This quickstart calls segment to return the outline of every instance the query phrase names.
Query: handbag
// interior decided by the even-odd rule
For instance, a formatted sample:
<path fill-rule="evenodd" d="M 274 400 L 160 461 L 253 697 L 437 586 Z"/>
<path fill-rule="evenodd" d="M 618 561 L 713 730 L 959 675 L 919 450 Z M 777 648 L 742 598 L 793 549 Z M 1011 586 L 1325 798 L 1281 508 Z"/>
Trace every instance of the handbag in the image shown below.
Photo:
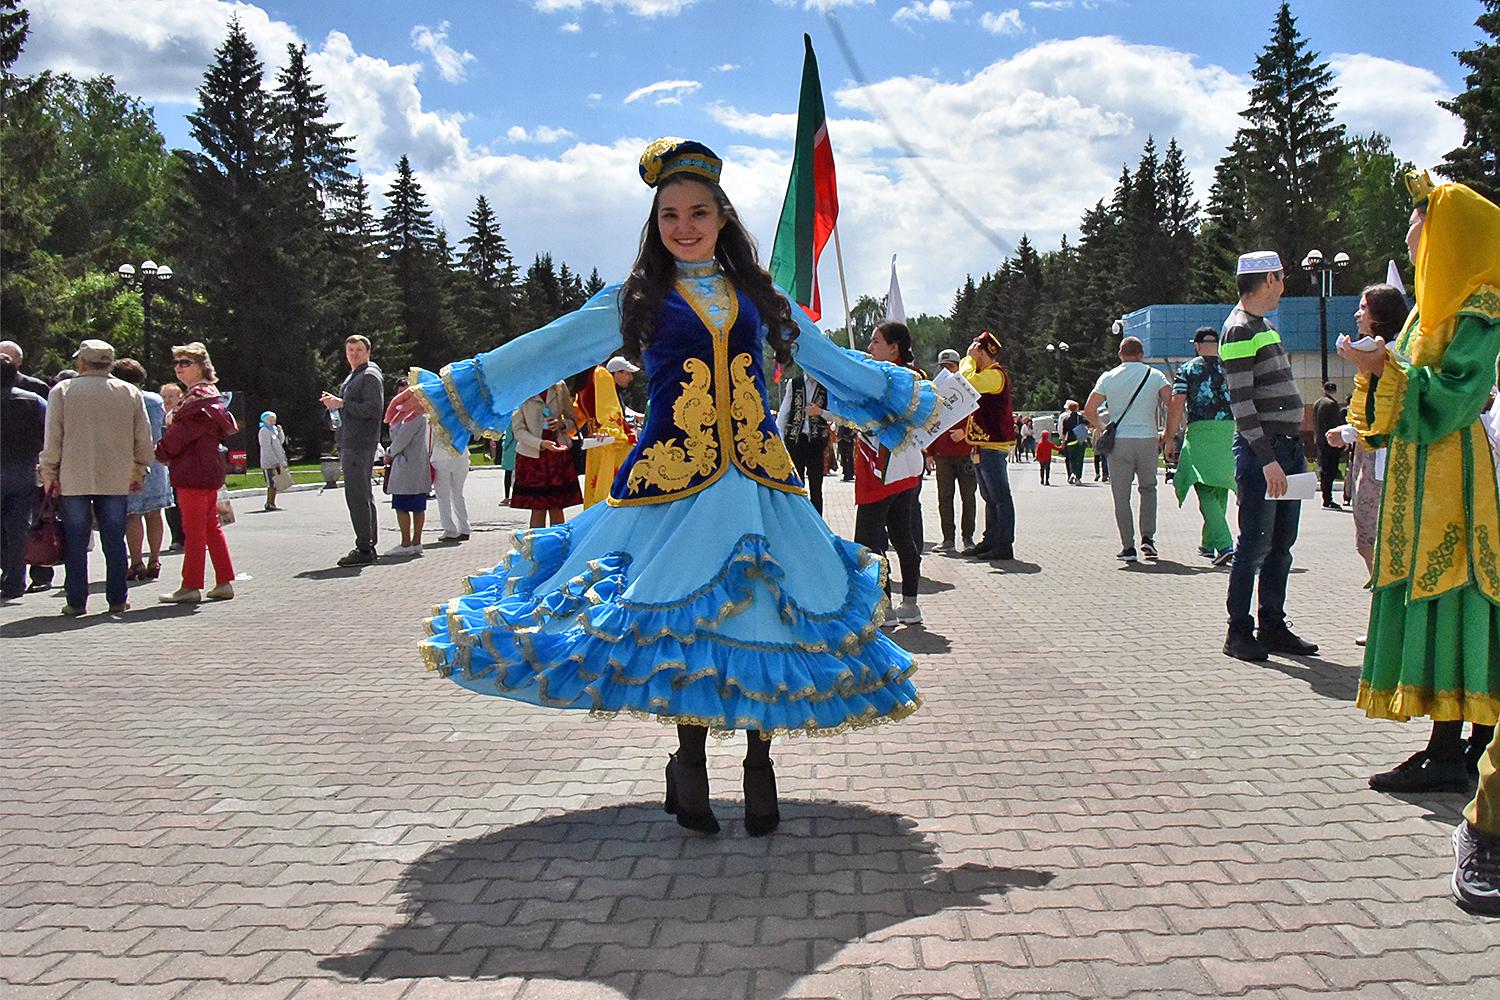
<path fill-rule="evenodd" d="M 225 526 L 235 523 L 236 517 L 227 489 L 221 487 L 217 499 L 217 509 L 220 525 Z"/>
<path fill-rule="evenodd" d="M 285 492 L 290 490 L 294 486 L 295 482 L 287 467 L 283 466 L 276 469 L 272 476 L 272 487 L 279 492 Z"/>
<path fill-rule="evenodd" d="M 27 532 L 23 561 L 31 566 L 54 566 L 64 562 L 64 536 L 57 497 L 44 495 L 39 505 L 37 517 Z"/>
<path fill-rule="evenodd" d="M 1124 408 L 1117 417 L 1112 419 L 1100 435 L 1094 446 L 1095 453 L 1107 456 L 1112 452 L 1115 445 L 1116 435 L 1116 429 L 1119 421 L 1126 415 L 1154 371 L 1148 367 L 1148 371 Z"/>

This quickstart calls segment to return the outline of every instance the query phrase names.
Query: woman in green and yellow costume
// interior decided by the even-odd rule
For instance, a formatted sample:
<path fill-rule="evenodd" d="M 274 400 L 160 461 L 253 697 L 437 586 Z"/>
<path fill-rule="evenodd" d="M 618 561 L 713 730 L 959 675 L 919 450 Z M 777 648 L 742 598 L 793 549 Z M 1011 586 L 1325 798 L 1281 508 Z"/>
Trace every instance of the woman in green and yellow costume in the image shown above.
<path fill-rule="evenodd" d="M 1408 242 L 1416 272 L 1416 305 L 1392 348 L 1361 353 L 1342 341 L 1338 352 L 1360 370 L 1348 416 L 1369 446 L 1389 448 L 1374 564 L 1369 630 L 1357 703 L 1370 717 L 1402 720 L 1426 715 L 1434 721 L 1428 746 L 1392 770 L 1370 777 L 1370 787 L 1387 792 L 1466 791 L 1500 713 L 1500 508 L 1494 459 L 1480 418 L 1490 397 L 1500 353 L 1500 209 L 1461 183 L 1435 186 L 1425 172 L 1407 177 L 1415 202 Z M 1467 746 L 1461 737 L 1464 720 L 1474 727 Z"/>

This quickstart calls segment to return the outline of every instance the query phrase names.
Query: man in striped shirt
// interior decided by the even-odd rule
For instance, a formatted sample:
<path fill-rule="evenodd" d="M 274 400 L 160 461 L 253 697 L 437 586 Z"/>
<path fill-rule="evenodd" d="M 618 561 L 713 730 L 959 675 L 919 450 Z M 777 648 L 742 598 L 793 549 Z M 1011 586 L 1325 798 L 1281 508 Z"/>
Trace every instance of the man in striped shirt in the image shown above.
<path fill-rule="evenodd" d="M 1287 474 L 1305 472 L 1306 465 L 1301 430 L 1304 408 L 1279 333 L 1266 322 L 1265 315 L 1276 309 L 1285 287 L 1282 263 L 1274 251 L 1257 251 L 1240 256 L 1237 268 L 1238 303 L 1223 323 L 1220 352 L 1236 428 L 1234 447 L 1240 535 L 1230 574 L 1227 603 L 1229 619 L 1224 654 L 1243 660 L 1263 660 L 1271 651 L 1311 656 L 1319 648 L 1292 633 L 1285 622 L 1284 602 L 1300 517 L 1300 501 L 1277 500 L 1287 493 Z M 1258 578 L 1258 633 L 1251 612 L 1251 600 Z"/>

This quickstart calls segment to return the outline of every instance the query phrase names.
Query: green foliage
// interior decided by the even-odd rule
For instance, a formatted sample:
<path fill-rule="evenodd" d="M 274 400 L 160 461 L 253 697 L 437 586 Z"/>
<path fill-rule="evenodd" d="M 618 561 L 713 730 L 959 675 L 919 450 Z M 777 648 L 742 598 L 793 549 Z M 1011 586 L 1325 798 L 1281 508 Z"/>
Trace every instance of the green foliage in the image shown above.
<path fill-rule="evenodd" d="M 1465 77 L 1465 89 L 1451 101 L 1439 102 L 1440 106 L 1459 116 L 1464 122 L 1464 143 L 1446 154 L 1440 169 L 1446 176 L 1469 185 L 1492 201 L 1500 201 L 1500 0 L 1481 0 L 1484 9 L 1474 24 L 1490 37 L 1473 48 L 1454 53 L 1459 62 L 1468 72 Z"/>
<path fill-rule="evenodd" d="M 1341 217 L 1346 235 L 1343 247 L 1352 258 L 1345 285 L 1351 292 L 1368 284 L 1385 281 L 1388 261 L 1394 259 L 1402 268 L 1407 288 L 1411 287 L 1412 270 L 1404 242 L 1411 206 L 1403 175 L 1414 165 L 1395 156 L 1388 138 L 1378 133 L 1352 139 L 1342 167 L 1340 185 L 1344 192 Z"/>

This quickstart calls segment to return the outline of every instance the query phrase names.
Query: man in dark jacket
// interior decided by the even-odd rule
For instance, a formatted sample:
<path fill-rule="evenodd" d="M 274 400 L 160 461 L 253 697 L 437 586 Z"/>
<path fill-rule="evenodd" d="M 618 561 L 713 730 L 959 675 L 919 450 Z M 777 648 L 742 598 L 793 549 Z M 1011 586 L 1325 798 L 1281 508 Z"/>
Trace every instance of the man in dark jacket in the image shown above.
<path fill-rule="evenodd" d="M 1338 474 L 1343 450 L 1327 444 L 1327 432 L 1344 423 L 1344 412 L 1336 397 L 1336 383 L 1330 381 L 1323 385 L 1324 393 L 1313 405 L 1314 438 L 1318 447 L 1318 473 L 1324 508 L 1338 510 L 1340 506 L 1333 501 L 1332 490 L 1334 481 Z"/>
<path fill-rule="evenodd" d="M 0 355 L 0 598 L 17 599 L 26 591 L 24 558 L 27 535 L 38 496 L 37 477 L 38 456 L 43 445 L 45 426 L 45 399 L 36 393 L 20 387 L 18 367 L 9 355 Z"/>
<path fill-rule="evenodd" d="M 355 535 L 355 548 L 337 562 L 341 566 L 365 565 L 376 561 L 376 513 L 371 474 L 380 437 L 385 406 L 382 372 L 370 359 L 371 348 L 369 339 L 361 335 L 352 335 L 345 342 L 346 358 L 352 370 L 337 395 L 325 392 L 320 401 L 328 409 L 335 431 L 344 480 L 346 501 Z"/>
<path fill-rule="evenodd" d="M 26 374 L 24 370 L 24 354 L 20 345 L 12 340 L 0 341 L 0 357 L 9 358 L 15 370 L 15 388 L 36 394 L 44 404 L 51 387 L 47 381 Z M 31 565 L 29 569 L 31 583 L 26 592 L 41 592 L 51 589 L 55 569 L 51 566 Z"/>

